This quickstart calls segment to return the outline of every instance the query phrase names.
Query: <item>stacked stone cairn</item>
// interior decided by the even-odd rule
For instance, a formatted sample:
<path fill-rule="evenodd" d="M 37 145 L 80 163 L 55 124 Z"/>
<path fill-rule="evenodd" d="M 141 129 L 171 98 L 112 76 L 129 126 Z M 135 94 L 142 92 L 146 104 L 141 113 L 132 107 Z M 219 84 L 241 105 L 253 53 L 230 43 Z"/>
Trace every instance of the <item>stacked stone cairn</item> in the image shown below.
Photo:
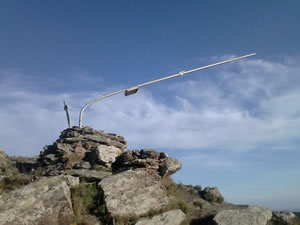
<path fill-rule="evenodd" d="M 90 127 L 78 128 L 80 127 L 74 127 L 62 131 L 58 139 L 51 145 L 46 145 L 41 152 L 39 156 L 38 161 L 41 167 L 46 168 L 45 175 L 57 175 L 65 173 L 70 170 L 75 169 L 90 169 L 99 166 L 110 170 L 112 164 L 115 160 L 116 157 L 127 150 L 126 142 L 124 138 L 111 133 L 105 133 L 99 130 L 95 130 Z"/>
<path fill-rule="evenodd" d="M 181 169 L 181 165 L 177 159 L 168 157 L 166 153 L 160 153 L 151 149 L 146 149 L 130 151 L 127 150 L 127 144 L 124 137 L 111 133 L 104 133 L 104 131 L 99 130 L 95 130 L 90 127 L 78 128 L 80 127 L 73 127 L 62 131 L 58 139 L 51 145 L 46 145 L 40 153 L 37 161 L 38 161 L 39 166 L 43 168 L 43 175 L 52 176 L 56 176 L 61 174 L 78 175 L 79 177 L 83 170 L 92 170 L 94 169 L 109 172 L 117 173 L 125 170 L 143 168 L 149 171 L 153 171 L 162 177 L 170 175 Z"/>

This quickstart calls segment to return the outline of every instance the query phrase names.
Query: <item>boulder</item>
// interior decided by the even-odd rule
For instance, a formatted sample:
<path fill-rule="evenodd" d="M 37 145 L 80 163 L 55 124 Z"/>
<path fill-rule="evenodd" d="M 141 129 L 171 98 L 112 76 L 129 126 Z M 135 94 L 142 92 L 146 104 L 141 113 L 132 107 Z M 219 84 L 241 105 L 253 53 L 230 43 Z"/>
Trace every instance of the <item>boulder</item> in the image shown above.
<path fill-rule="evenodd" d="M 155 173 L 151 173 L 151 171 L 142 170 L 141 168 L 137 170 L 129 170 L 115 174 L 111 176 L 105 177 L 99 184 L 100 189 L 102 193 L 102 201 L 106 206 L 108 213 L 113 217 L 121 217 L 129 215 L 140 216 L 147 213 L 150 210 L 159 210 L 163 208 L 169 204 L 169 200 L 165 186 L 160 182 L 161 178 Z"/>
<path fill-rule="evenodd" d="M 91 169 L 91 166 L 89 162 L 85 161 L 79 161 L 81 162 L 77 162 L 74 166 L 73 168 L 76 169 Z"/>
<path fill-rule="evenodd" d="M 179 225 L 185 220 L 186 216 L 180 209 L 176 209 L 174 210 L 168 211 L 164 213 L 157 215 L 151 218 L 140 219 L 135 225 Z"/>
<path fill-rule="evenodd" d="M 214 221 L 216 225 L 266 225 L 269 220 L 270 220 L 272 216 L 272 212 L 271 209 L 265 207 L 257 206 L 250 206 L 244 209 L 230 210 L 225 210 L 220 212 L 214 217 L 213 221 Z"/>
<path fill-rule="evenodd" d="M 224 202 L 224 199 L 217 187 L 207 187 L 202 191 L 200 192 L 200 196 L 207 201 L 212 202 L 216 202 L 220 203 Z"/>
<path fill-rule="evenodd" d="M 72 208 L 70 189 L 68 185 L 68 181 L 74 185 L 78 182 L 78 178 L 70 177 L 52 177 L 50 178 L 43 178 L 36 182 L 27 185 L 20 189 L 14 191 L 2 193 L 0 197 L 0 225 L 14 225 L 18 224 L 29 225 L 62 225 L 71 224 L 74 220 L 74 214 Z"/>
<path fill-rule="evenodd" d="M 141 149 L 143 150 L 127 151 L 119 155 L 116 160 L 112 165 L 112 169 L 114 173 L 115 173 L 131 169 L 142 168 L 153 171 L 160 175 L 161 177 L 168 176 L 174 173 L 180 169 L 181 165 L 178 160 L 174 158 L 170 158 L 164 153 L 160 153 L 154 150 L 150 149 Z"/>
<path fill-rule="evenodd" d="M 159 174 L 162 176 L 169 176 L 175 173 L 179 170 L 181 169 L 181 165 L 179 161 L 175 158 L 169 157 L 168 157 L 161 159 L 161 161 L 162 162 L 159 166 Z"/>
<path fill-rule="evenodd" d="M 120 155 L 120 154 L 124 152 L 123 150 L 117 147 L 113 146 L 109 146 L 100 144 L 100 145 L 97 146 L 97 148 L 93 149 L 89 152 L 86 155 L 85 161 L 86 160 L 92 162 L 93 165 L 98 164 L 103 165 L 107 167 L 110 167 L 113 162 L 115 162 L 116 157 Z"/>
<path fill-rule="evenodd" d="M 272 224 L 276 225 L 278 224 L 287 225 L 292 224 L 295 219 L 296 219 L 296 215 L 294 213 L 290 212 L 273 212 L 272 221 L 271 219 Z"/>

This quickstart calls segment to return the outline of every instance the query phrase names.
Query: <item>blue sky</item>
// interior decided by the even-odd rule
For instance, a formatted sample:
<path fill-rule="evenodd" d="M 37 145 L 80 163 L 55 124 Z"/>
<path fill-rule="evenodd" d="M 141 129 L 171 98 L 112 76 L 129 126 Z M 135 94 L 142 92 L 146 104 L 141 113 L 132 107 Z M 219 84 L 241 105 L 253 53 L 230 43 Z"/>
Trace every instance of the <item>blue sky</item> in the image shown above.
<path fill-rule="evenodd" d="M 156 1 L 18 1 L 12 0 L 0 2 L 0 145 L 9 155 L 37 155 L 44 145 L 52 143 L 67 125 L 63 105 L 65 99 L 69 107 L 72 125 L 77 125 L 80 108 L 91 99 L 106 93 L 171 74 L 233 57 L 255 52 L 257 56 L 141 88 L 137 94 L 129 97 L 115 96 L 92 105 L 84 116 L 84 124 L 92 127 L 121 135 L 127 139 L 129 149 L 154 148 L 177 158 L 182 162 L 183 168 L 173 176 L 175 180 L 187 184 L 198 184 L 204 186 L 218 186 L 227 201 L 235 203 L 265 205 L 275 210 L 300 210 L 300 143 L 299 139 L 300 123 L 300 26 L 299 1 Z"/>

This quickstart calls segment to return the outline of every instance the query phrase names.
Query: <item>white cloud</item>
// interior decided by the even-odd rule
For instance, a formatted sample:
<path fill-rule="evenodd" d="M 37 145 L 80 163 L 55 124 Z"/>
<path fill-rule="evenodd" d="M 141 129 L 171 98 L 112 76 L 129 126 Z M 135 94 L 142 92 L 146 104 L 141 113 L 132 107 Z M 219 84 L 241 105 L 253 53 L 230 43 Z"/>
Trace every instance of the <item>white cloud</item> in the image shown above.
<path fill-rule="evenodd" d="M 246 151 L 259 148 L 263 146 L 268 149 L 295 150 L 299 145 L 297 139 L 300 128 L 300 104 L 298 100 L 300 96 L 300 65 L 269 62 L 262 60 L 249 60 L 227 66 L 222 72 L 208 74 L 199 78 L 192 77 L 184 82 L 180 81 L 171 86 L 165 83 L 169 96 L 178 104 L 172 105 L 163 103 L 155 96 L 145 89 L 140 90 L 138 94 L 131 97 L 115 96 L 96 103 L 86 110 L 83 121 L 85 125 L 90 125 L 97 129 L 102 129 L 108 132 L 114 132 L 126 137 L 130 148 L 152 147 L 152 148 L 201 150 L 206 149 L 215 149 L 239 151 Z M 0 144 L 10 154 L 37 154 L 44 144 L 49 144 L 57 138 L 61 130 L 66 127 L 66 121 L 63 109 L 62 100 L 66 100 L 69 105 L 73 125 L 78 125 L 78 115 L 81 105 L 100 94 L 95 92 L 77 93 L 73 92 L 63 93 L 46 93 L 33 91 L 22 84 L 24 77 L 15 73 L 12 78 L 8 77 L 9 72 L 1 72 L 1 110 L 1 121 Z M 173 92 L 179 86 L 181 87 L 179 91 Z"/>
<path fill-rule="evenodd" d="M 293 183 L 299 169 L 297 161 L 300 143 L 299 139 L 300 123 L 300 63 L 290 58 L 280 63 L 262 60 L 248 60 L 226 65 L 218 70 L 207 71 L 202 74 L 191 76 L 175 82 L 156 84 L 161 85 L 164 95 L 151 91 L 151 86 L 141 89 L 137 95 L 126 97 L 120 95 L 105 99 L 92 105 L 84 114 L 83 123 L 92 127 L 121 135 L 126 138 L 130 149 L 143 148 L 155 148 L 159 151 L 169 151 L 183 163 L 183 169 L 175 174 L 175 178 L 184 182 L 205 185 L 218 185 L 226 200 L 241 203 L 263 204 L 274 208 L 287 207 L 300 208 L 299 203 L 293 200 L 293 196 L 299 196 L 299 182 Z M 77 125 L 80 108 L 87 102 L 104 93 L 95 93 L 95 88 L 101 80 L 88 77 L 89 81 L 97 85 L 88 85 L 84 93 L 76 88 L 83 84 L 85 73 L 81 73 L 72 82 L 72 88 L 63 88 L 55 80 L 54 84 L 60 87 L 53 90 L 43 90 L 46 80 L 41 84 L 16 71 L 0 71 L 0 145 L 8 154 L 29 155 L 37 155 L 44 145 L 52 143 L 67 126 L 66 117 L 63 108 L 63 99 L 69 106 L 72 125 Z M 283 161 L 281 154 L 286 157 Z M 279 195 L 278 199 L 273 197 Z"/>

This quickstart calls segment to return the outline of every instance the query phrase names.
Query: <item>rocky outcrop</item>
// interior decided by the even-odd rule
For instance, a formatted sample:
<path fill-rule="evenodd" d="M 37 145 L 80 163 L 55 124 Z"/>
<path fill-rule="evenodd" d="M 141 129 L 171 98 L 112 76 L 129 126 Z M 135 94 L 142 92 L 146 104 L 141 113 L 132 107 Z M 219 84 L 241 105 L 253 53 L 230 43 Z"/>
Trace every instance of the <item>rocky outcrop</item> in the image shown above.
<path fill-rule="evenodd" d="M 143 168 L 149 170 L 154 171 L 162 177 L 167 176 L 173 174 L 181 168 L 181 164 L 178 160 L 174 158 L 170 158 L 164 153 L 160 153 L 154 150 L 150 149 L 141 149 L 143 150 L 127 151 L 118 156 L 115 161 L 112 165 L 112 169 L 114 173 L 130 169 Z"/>
<path fill-rule="evenodd" d="M 270 220 L 272 216 L 272 210 L 265 207 L 257 206 L 250 206 L 244 209 L 232 210 L 225 210 L 220 212 L 214 217 L 213 221 L 214 221 L 216 225 L 266 225 L 269 220 Z"/>
<path fill-rule="evenodd" d="M 217 187 L 207 187 L 202 191 L 200 192 L 200 196 L 207 201 L 211 202 L 215 202 L 222 203 L 224 202 L 224 199 Z"/>
<path fill-rule="evenodd" d="M 179 225 L 185 220 L 186 216 L 180 209 L 175 209 L 177 210 L 172 210 L 155 216 L 151 218 L 147 218 L 139 220 L 135 225 Z"/>
<path fill-rule="evenodd" d="M 100 225 L 122 225 L 126 224 L 145 225 L 175 225 L 186 224 L 195 225 L 199 224 L 208 225 L 283 225 L 300 224 L 295 222 L 295 215 L 291 213 L 273 213 L 268 208 L 256 206 L 236 205 L 224 202 L 224 199 L 217 187 L 206 187 L 203 191 L 200 186 L 177 184 L 168 177 L 178 171 L 181 167 L 180 162 L 164 153 L 149 149 L 127 151 L 126 142 L 123 137 L 86 127 L 82 128 L 74 127 L 62 131 L 60 137 L 51 145 L 45 146 L 38 158 L 9 157 L 0 149 L 0 225 L 13 225 L 17 224 L 32 225 L 69 225 L 73 224 Z M 22 173 L 19 175 L 14 166 Z M 30 173 L 39 167 L 38 171 Z"/>
<path fill-rule="evenodd" d="M 72 208 L 70 189 L 69 186 L 75 185 L 79 183 L 78 178 L 65 176 L 63 177 L 42 178 L 38 181 L 25 186 L 21 189 L 15 190 L 16 191 L 2 193 L 0 197 L 0 225 L 14 225 L 18 224 L 29 225 L 62 225 L 71 224 L 74 219 L 74 214 Z"/>
<path fill-rule="evenodd" d="M 149 171 L 138 169 L 140 170 L 129 170 L 119 173 L 113 175 L 105 178 L 98 184 L 102 192 L 102 201 L 105 205 L 108 213 L 113 217 L 121 217 L 129 215 L 137 216 L 141 216 L 145 214 L 150 210 L 159 210 L 165 207 L 169 202 L 169 200 L 165 186 L 160 182 L 161 178 L 155 173 L 151 173 L 151 171 Z"/>
<path fill-rule="evenodd" d="M 269 224 L 272 225 L 289 225 L 293 224 L 293 223 L 296 219 L 296 215 L 294 213 L 290 212 L 273 212 L 273 215 L 271 220 Z"/>
<path fill-rule="evenodd" d="M 42 167 L 46 168 L 45 175 L 58 175 L 63 173 L 62 171 L 73 169 L 87 169 L 96 165 L 101 165 L 109 169 L 111 165 L 115 160 L 115 158 L 123 152 L 127 150 L 126 143 L 124 138 L 115 134 L 105 133 L 103 131 L 95 130 L 90 127 L 78 128 L 80 127 L 74 127 L 62 131 L 58 139 L 52 145 L 48 145 L 44 147 L 39 156 L 38 161 L 41 166 Z"/>
<path fill-rule="evenodd" d="M 39 157 L 31 157 L 33 158 L 28 157 L 14 156 L 10 156 L 9 158 L 10 160 L 13 164 L 18 170 L 19 172 L 23 173 L 27 173 L 35 171 L 39 166 L 39 162 L 38 164 L 37 159 Z"/>

